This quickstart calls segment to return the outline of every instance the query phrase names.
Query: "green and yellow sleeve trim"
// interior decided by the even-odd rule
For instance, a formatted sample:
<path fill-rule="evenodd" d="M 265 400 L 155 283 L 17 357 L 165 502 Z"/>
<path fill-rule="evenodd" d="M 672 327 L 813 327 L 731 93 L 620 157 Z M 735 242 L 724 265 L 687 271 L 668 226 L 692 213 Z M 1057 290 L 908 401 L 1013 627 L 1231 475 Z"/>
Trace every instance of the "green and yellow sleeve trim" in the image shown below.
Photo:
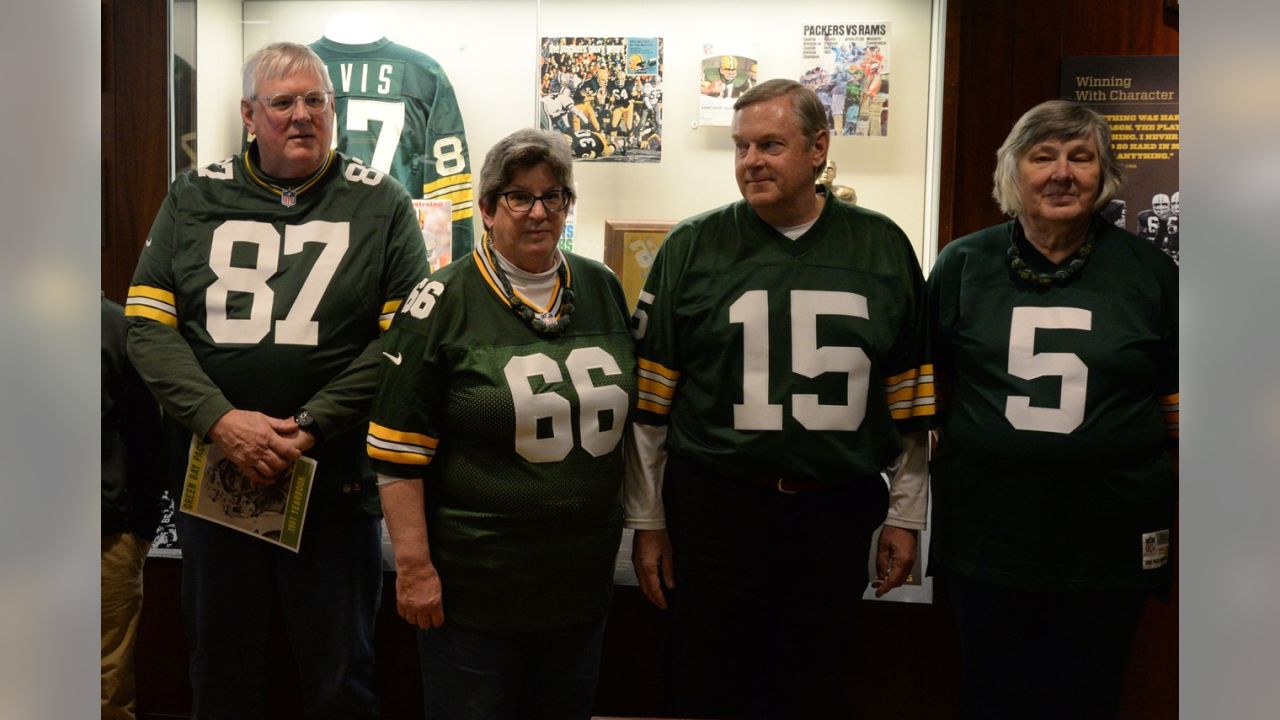
<path fill-rule="evenodd" d="M 401 308 L 403 300 L 392 300 L 384 303 L 382 307 L 379 319 L 379 327 L 384 332 L 389 329 L 395 314 Z"/>
<path fill-rule="evenodd" d="M 638 397 L 637 408 L 660 415 L 669 415 L 677 386 L 682 373 L 665 367 L 658 363 L 640 357 L 637 361 L 637 381 Z"/>
<path fill-rule="evenodd" d="M 367 455 L 372 459 L 404 465 L 426 466 L 432 461 L 439 443 L 438 439 L 425 434 L 395 430 L 370 422 L 366 442 Z"/>
<path fill-rule="evenodd" d="M 134 285 L 129 288 L 124 314 L 129 317 L 142 317 L 154 320 L 170 327 L 177 328 L 178 322 L 174 293 L 169 291 L 151 286 L 141 285 Z"/>
<path fill-rule="evenodd" d="M 934 378 L 934 370 L 932 364 L 925 364 L 920 367 L 883 379 L 891 417 L 895 420 L 906 420 L 911 418 L 932 416 L 936 413 Z"/>

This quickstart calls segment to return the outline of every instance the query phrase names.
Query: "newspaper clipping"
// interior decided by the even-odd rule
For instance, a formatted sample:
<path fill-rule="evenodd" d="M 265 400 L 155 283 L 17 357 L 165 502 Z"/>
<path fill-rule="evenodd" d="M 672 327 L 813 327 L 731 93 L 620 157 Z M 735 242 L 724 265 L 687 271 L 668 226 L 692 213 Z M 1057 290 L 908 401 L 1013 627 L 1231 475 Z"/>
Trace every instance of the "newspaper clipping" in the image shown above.
<path fill-rule="evenodd" d="M 180 505 L 181 511 L 231 528 L 296 552 L 300 547 L 306 511 L 316 465 L 314 459 L 302 457 L 270 485 L 251 482 L 233 462 L 215 446 L 193 437 Z"/>
<path fill-rule="evenodd" d="M 557 37 L 541 39 L 539 126 L 564 134 L 570 141 L 575 160 L 613 162 L 660 162 L 662 142 L 662 37 Z"/>
<path fill-rule="evenodd" d="M 889 132 L 889 117 L 890 23 L 886 21 L 820 24 L 805 25 L 803 31 L 803 67 L 807 68 L 798 81 L 816 91 L 827 111 L 828 125 L 835 136 L 887 136 Z"/>

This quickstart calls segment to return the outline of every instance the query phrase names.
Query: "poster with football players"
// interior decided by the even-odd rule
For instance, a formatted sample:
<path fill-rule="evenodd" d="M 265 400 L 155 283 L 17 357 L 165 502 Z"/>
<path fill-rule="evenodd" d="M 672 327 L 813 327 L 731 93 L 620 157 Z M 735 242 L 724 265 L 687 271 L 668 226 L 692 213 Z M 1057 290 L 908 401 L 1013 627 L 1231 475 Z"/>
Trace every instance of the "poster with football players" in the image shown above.
<path fill-rule="evenodd" d="M 757 46 L 753 43 L 748 45 L 728 46 L 708 43 L 703 45 L 702 59 L 700 65 L 699 88 L 699 125 L 727 126 L 731 124 L 734 103 L 738 97 L 757 84 L 759 75 Z"/>
<path fill-rule="evenodd" d="M 1179 171 L 1180 139 L 1178 56 L 1107 56 L 1103 57 L 1067 57 L 1062 60 L 1061 79 L 1062 97 L 1088 105 L 1103 115 L 1112 130 L 1111 146 L 1125 179 L 1120 195 L 1102 210 L 1102 217 L 1158 246 L 1177 263 L 1180 259 L 1179 227 L 1180 213 Z"/>
<path fill-rule="evenodd" d="M 575 160 L 613 162 L 659 162 L 661 158 L 662 58 L 662 37 L 545 37 L 541 39 L 539 107 L 538 111 L 540 127 L 557 131 L 569 138 Z"/>
<path fill-rule="evenodd" d="M 827 111 L 828 126 L 834 136 L 887 136 L 889 132 L 889 117 L 890 23 L 885 21 L 831 24 L 804 24 L 802 50 L 804 70 L 798 80 L 816 92 Z"/>

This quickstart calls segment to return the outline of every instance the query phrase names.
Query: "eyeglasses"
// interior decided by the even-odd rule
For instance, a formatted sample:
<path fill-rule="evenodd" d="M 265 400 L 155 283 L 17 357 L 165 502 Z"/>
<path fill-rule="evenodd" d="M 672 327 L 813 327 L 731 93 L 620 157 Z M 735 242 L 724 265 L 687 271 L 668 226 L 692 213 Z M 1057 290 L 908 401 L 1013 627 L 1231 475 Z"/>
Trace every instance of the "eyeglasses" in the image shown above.
<path fill-rule="evenodd" d="M 498 196 L 504 199 L 509 210 L 516 213 L 525 213 L 530 212 L 537 201 L 541 201 L 546 211 L 550 213 L 564 212 L 572 200 L 572 193 L 566 189 L 557 189 L 542 195 L 535 195 L 527 191 L 516 190 L 498 193 Z"/>
<path fill-rule="evenodd" d="M 316 89 L 301 95 L 282 93 L 276 94 L 269 97 L 255 96 L 251 98 L 263 101 L 268 108 L 279 115 L 291 114 L 297 101 L 301 99 L 305 107 L 310 113 L 318 114 L 323 112 L 328 108 L 330 92 Z"/>

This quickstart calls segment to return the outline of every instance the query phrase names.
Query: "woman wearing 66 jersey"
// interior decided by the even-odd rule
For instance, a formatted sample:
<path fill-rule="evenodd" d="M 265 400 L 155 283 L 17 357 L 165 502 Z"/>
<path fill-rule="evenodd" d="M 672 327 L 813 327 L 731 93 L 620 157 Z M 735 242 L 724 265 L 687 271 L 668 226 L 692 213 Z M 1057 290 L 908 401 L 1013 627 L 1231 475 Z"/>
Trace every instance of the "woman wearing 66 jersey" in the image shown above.
<path fill-rule="evenodd" d="M 451 718 L 585 718 L 590 717 L 621 524 L 622 434 L 634 393 L 634 353 L 625 301 L 617 278 L 601 264 L 560 251 L 557 246 L 572 199 L 572 160 L 563 138 L 548 131 L 520 130 L 497 143 L 485 158 L 479 201 L 488 237 L 472 252 L 422 281 L 408 298 L 386 338 L 382 371 L 367 440 L 395 553 L 398 613 L 418 628 L 427 716 Z"/>

